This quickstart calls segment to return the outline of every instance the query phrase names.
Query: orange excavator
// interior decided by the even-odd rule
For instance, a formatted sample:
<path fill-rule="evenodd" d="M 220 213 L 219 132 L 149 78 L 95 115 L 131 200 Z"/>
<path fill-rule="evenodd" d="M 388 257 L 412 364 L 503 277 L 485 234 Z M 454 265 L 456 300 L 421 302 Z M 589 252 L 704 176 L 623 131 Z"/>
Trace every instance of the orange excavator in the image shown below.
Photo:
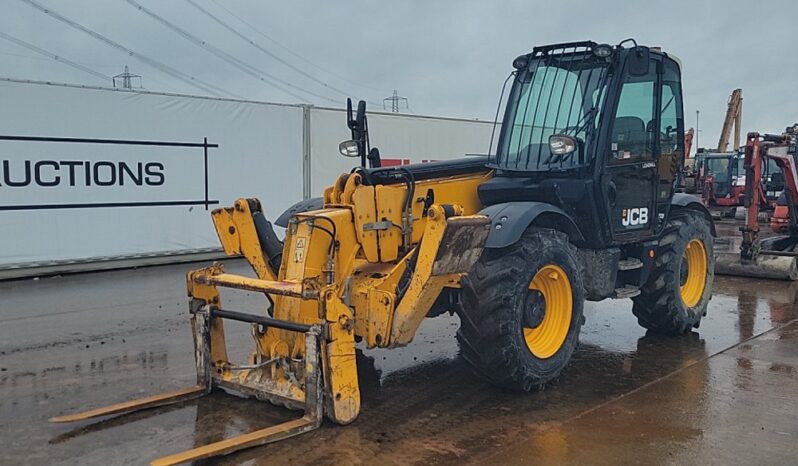
<path fill-rule="evenodd" d="M 719 254 L 716 260 L 715 273 L 750 277 L 798 280 L 798 268 L 796 261 L 798 254 L 798 173 L 796 169 L 796 134 L 788 128 L 782 135 L 763 134 L 752 132 L 747 135 L 744 160 L 745 177 L 744 206 L 746 210 L 746 224 L 741 228 L 742 238 L 739 254 Z M 783 235 L 760 237 L 760 230 L 758 221 L 760 208 L 762 204 L 759 200 L 763 198 L 763 167 L 772 160 L 780 170 L 784 180 L 784 189 L 783 193 L 787 219 L 786 225 L 781 228 Z"/>
<path fill-rule="evenodd" d="M 698 161 L 696 185 L 705 205 L 730 206 L 737 206 L 742 204 L 744 187 L 738 169 L 738 153 L 740 146 L 742 107 L 742 90 L 738 88 L 733 91 L 728 99 L 726 112 L 716 151 L 710 152 L 700 156 Z M 734 128 L 734 142 L 732 151 L 728 151 L 732 127 Z"/>

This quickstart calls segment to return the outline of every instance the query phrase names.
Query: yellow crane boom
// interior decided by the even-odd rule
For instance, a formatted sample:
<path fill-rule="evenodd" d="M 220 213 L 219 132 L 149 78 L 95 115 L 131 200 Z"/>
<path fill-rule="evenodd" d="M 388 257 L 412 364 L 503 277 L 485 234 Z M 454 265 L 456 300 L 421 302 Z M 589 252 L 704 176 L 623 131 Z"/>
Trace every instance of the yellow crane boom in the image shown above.
<path fill-rule="evenodd" d="M 727 105 L 727 109 L 722 129 L 717 148 L 718 152 L 726 152 L 729 144 L 729 140 L 732 124 L 734 125 L 734 144 L 733 149 L 736 153 L 740 146 L 741 119 L 742 113 L 742 90 L 738 88 L 733 91 L 729 98 Z"/>

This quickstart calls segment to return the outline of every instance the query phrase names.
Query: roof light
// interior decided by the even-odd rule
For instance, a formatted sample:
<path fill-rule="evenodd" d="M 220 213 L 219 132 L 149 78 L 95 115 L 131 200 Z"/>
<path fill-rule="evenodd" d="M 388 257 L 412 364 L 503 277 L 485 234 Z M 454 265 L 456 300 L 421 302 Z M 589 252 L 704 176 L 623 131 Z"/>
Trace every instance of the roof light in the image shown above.
<path fill-rule="evenodd" d="M 525 55 L 521 55 L 514 59 L 513 63 L 513 67 L 518 70 L 520 70 L 524 69 L 528 66 L 529 60 L 529 56 L 530 55 L 526 54 Z"/>
<path fill-rule="evenodd" d="M 611 56 L 613 52 L 612 46 L 608 44 L 600 44 L 593 47 L 592 51 L 595 56 L 599 58 L 605 58 Z"/>

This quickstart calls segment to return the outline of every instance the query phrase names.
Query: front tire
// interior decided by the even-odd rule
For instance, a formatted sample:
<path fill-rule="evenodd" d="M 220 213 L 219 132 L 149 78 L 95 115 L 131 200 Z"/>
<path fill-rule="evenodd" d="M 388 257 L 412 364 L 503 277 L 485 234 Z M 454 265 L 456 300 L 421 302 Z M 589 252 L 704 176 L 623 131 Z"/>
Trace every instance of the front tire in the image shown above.
<path fill-rule="evenodd" d="M 714 261 L 713 240 L 709 220 L 699 212 L 686 211 L 672 214 L 659 245 L 655 267 L 646 283 L 641 289 L 641 294 L 634 298 L 633 312 L 641 326 L 656 333 L 681 334 L 698 327 L 702 318 L 706 313 L 714 279 Z"/>
<path fill-rule="evenodd" d="M 573 247 L 564 233 L 548 229 L 530 228 L 517 243 L 505 248 L 485 250 L 471 273 L 463 279 L 463 300 L 460 312 L 461 326 L 457 334 L 463 356 L 477 372 L 493 384 L 507 388 L 526 391 L 539 387 L 558 376 L 569 361 L 578 343 L 578 335 L 581 328 L 584 298 L 583 283 Z"/>

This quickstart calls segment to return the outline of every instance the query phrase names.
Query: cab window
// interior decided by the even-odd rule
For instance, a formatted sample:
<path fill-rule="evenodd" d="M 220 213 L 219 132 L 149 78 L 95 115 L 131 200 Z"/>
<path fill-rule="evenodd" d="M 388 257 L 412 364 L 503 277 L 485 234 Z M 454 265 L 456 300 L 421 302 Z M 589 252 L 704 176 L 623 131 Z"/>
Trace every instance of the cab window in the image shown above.
<path fill-rule="evenodd" d="M 665 61 L 660 100 L 659 119 L 660 120 L 658 133 L 659 141 L 658 147 L 659 155 L 657 162 L 659 183 L 658 192 L 658 199 L 663 202 L 669 198 L 673 190 L 683 158 L 684 146 L 684 135 L 682 117 L 683 113 L 681 99 L 681 92 L 679 76 L 677 65 L 669 61 Z"/>
<path fill-rule="evenodd" d="M 614 161 L 631 161 L 653 157 L 653 144 L 650 136 L 654 119 L 654 113 L 656 82 L 655 66 L 650 64 L 649 73 L 643 76 L 627 76 L 622 86 L 611 135 L 611 150 Z"/>

